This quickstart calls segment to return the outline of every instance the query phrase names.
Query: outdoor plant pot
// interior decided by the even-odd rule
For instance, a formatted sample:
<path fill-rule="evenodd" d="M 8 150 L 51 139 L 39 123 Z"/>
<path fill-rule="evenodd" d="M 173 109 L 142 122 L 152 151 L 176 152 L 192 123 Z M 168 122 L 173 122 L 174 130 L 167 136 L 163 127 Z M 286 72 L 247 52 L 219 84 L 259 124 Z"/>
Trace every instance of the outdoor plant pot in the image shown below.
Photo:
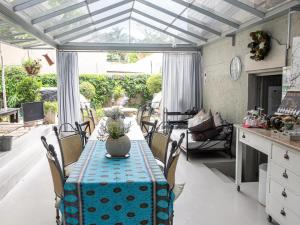
<path fill-rule="evenodd" d="M 27 66 L 29 67 L 25 67 L 25 69 L 29 75 L 37 75 L 40 71 L 41 67 L 39 66 Z"/>
<path fill-rule="evenodd" d="M 110 137 L 109 136 L 106 142 L 106 149 L 109 154 L 113 157 L 122 157 L 126 156 L 129 152 L 131 147 L 131 143 L 130 140 L 127 135 L 125 135 L 117 139 L 114 139 Z"/>

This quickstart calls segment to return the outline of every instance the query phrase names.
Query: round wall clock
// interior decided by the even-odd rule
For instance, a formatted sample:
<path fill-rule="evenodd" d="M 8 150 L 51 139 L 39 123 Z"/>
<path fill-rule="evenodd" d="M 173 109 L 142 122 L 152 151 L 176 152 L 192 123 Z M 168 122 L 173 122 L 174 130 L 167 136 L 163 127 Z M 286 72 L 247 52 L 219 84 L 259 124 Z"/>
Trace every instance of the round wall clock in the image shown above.
<path fill-rule="evenodd" d="M 237 80 L 240 78 L 242 70 L 242 65 L 241 61 L 239 57 L 235 57 L 231 60 L 230 67 L 230 77 L 231 79 L 236 81 Z"/>

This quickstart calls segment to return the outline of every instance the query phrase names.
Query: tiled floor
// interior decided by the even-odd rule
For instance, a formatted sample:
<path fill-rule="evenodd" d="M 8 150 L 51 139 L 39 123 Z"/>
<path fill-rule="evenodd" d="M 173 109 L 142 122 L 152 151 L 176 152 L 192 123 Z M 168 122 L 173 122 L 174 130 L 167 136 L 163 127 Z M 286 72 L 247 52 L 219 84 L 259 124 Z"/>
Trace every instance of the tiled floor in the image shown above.
<path fill-rule="evenodd" d="M 268 225 L 264 208 L 256 201 L 257 189 L 257 183 L 249 183 L 242 186 L 242 193 L 237 192 L 233 183 L 225 182 L 203 164 L 196 158 L 190 162 L 186 162 L 183 154 L 179 162 L 177 182 L 186 182 L 185 191 L 175 203 L 175 225 Z M 44 158 L 31 171 L 0 203 L 0 225 L 55 225 L 54 214 L 52 184 L 47 162 Z"/>

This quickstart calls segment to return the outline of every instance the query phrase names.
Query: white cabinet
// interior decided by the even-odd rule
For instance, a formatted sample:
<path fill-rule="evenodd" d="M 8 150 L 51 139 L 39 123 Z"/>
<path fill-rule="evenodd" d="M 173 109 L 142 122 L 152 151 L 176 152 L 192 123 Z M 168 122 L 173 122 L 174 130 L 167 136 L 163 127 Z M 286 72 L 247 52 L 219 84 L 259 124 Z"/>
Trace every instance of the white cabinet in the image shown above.
<path fill-rule="evenodd" d="M 282 225 L 293 225 L 300 224 L 300 152 L 291 149 L 277 143 L 273 143 L 271 151 L 270 165 L 269 182 L 270 182 L 269 186 L 268 199 L 267 210 L 270 215 L 271 216 Z"/>
<path fill-rule="evenodd" d="M 270 217 L 274 219 L 282 225 L 300 225 L 300 146 L 299 142 L 293 142 L 277 139 L 271 136 L 271 131 L 260 129 L 248 129 L 237 125 L 237 129 L 236 156 L 236 183 L 238 191 L 240 191 L 242 176 L 242 163 L 243 145 L 251 146 L 261 152 L 265 153 L 268 157 L 269 165 L 268 163 L 267 182 L 267 192 L 266 211 Z"/>

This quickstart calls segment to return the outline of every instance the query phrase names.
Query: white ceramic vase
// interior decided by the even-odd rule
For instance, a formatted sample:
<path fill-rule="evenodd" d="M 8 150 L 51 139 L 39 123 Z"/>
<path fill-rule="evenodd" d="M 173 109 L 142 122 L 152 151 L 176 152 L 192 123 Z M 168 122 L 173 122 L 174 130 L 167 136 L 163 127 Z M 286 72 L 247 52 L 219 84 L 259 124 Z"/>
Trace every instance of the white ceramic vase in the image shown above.
<path fill-rule="evenodd" d="M 131 143 L 130 140 L 127 135 L 125 135 L 117 139 L 112 139 L 114 138 L 109 137 L 106 142 L 106 149 L 109 154 L 113 157 L 122 157 L 126 156 L 129 152 L 131 147 Z"/>

